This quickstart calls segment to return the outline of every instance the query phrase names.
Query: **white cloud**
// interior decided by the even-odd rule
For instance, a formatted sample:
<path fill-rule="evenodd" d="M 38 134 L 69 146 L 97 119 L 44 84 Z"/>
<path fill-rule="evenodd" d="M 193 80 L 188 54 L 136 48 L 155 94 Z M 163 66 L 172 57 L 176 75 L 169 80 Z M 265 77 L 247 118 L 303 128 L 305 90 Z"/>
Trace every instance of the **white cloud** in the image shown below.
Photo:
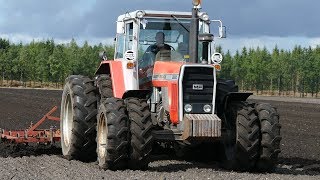
<path fill-rule="evenodd" d="M 26 44 L 32 42 L 33 40 L 36 41 L 41 41 L 50 39 L 54 39 L 55 42 L 59 44 L 65 44 L 70 42 L 72 38 L 65 38 L 66 39 L 59 38 L 55 38 L 47 36 L 32 36 L 32 35 L 16 33 L 12 34 L 1 34 L 0 32 L 0 38 L 7 39 L 11 42 L 16 44 L 22 42 L 20 43 Z M 86 41 L 91 45 L 96 45 L 100 43 L 101 43 L 104 45 L 113 45 L 114 39 L 115 38 L 108 38 L 110 37 L 105 38 L 85 37 L 73 37 L 73 39 L 75 39 L 77 43 L 77 44 L 81 45 Z"/>
<path fill-rule="evenodd" d="M 309 41 L 310 45 L 312 48 L 317 48 L 315 47 L 320 46 L 320 37 L 318 38 L 314 38 Z"/>

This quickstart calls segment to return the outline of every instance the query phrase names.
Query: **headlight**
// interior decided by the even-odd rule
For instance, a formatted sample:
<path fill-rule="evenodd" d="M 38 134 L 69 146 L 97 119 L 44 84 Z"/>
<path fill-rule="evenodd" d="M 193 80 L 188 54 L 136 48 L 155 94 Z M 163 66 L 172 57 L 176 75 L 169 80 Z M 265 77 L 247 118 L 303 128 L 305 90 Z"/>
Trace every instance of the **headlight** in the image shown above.
<path fill-rule="evenodd" d="M 145 12 L 143 11 L 139 11 L 136 13 L 136 17 L 141 19 L 142 18 L 145 16 Z"/>
<path fill-rule="evenodd" d="M 190 112 L 192 111 L 192 105 L 190 104 L 186 104 L 184 108 L 185 112 L 189 113 Z"/>
<path fill-rule="evenodd" d="M 204 106 L 203 108 L 204 112 L 209 113 L 210 113 L 212 109 L 211 105 L 207 105 L 209 104 L 205 105 Z"/>

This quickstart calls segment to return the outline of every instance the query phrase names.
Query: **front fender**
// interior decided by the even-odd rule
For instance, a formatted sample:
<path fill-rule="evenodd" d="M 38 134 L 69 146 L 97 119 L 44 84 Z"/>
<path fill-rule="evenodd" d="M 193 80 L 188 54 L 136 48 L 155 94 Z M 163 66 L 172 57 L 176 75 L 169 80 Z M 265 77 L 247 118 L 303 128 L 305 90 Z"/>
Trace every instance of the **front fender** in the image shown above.
<path fill-rule="evenodd" d="M 141 99 L 146 99 L 149 97 L 147 96 L 151 94 L 151 90 L 130 90 L 128 91 L 127 91 L 123 94 L 122 99 L 130 98 L 131 97 L 135 97 Z"/>
<path fill-rule="evenodd" d="M 253 95 L 253 93 L 249 93 L 237 92 L 229 92 L 225 97 L 223 101 L 224 109 L 226 109 L 227 105 L 232 102 L 241 101 L 245 101 L 247 100 L 249 96 Z"/>
<path fill-rule="evenodd" d="M 110 74 L 112 82 L 112 86 L 113 92 L 114 97 L 118 98 L 122 98 L 122 97 L 126 90 L 124 77 L 123 73 L 123 69 L 122 62 L 120 61 L 102 61 L 98 69 L 95 74 L 97 75 L 100 74 Z"/>

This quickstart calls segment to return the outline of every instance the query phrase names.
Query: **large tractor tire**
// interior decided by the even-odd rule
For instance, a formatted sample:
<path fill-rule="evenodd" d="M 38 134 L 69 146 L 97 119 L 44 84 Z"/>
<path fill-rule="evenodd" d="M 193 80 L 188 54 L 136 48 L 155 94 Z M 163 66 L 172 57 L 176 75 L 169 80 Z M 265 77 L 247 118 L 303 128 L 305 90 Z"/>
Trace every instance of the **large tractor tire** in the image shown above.
<path fill-rule="evenodd" d="M 70 159 L 76 159 L 84 161 L 90 161 L 96 159 L 96 151 L 95 153 L 96 145 L 95 139 L 96 137 L 96 126 L 97 104 L 97 95 L 96 89 L 93 82 L 90 78 L 82 76 L 76 75 L 72 75 L 74 76 L 69 76 L 66 80 L 62 96 L 60 121 L 61 137 L 61 142 L 62 152 L 65 158 Z"/>
<path fill-rule="evenodd" d="M 149 156 L 152 150 L 153 142 L 154 139 L 152 135 L 153 125 L 150 112 L 149 107 L 146 100 L 135 98 L 128 98 L 127 101 L 127 108 L 130 121 L 131 142 L 130 155 L 130 160 L 129 165 L 131 169 L 141 169 L 143 170 L 148 168 L 149 160 Z"/>
<path fill-rule="evenodd" d="M 107 98 L 109 98 L 113 97 L 113 93 L 112 84 L 111 76 L 106 74 L 102 74 L 98 76 L 96 80 L 96 84 L 98 88 L 100 96 L 100 102 L 104 102 Z"/>
<path fill-rule="evenodd" d="M 234 92 L 238 92 L 238 85 L 235 84 L 235 81 L 231 80 L 219 79 L 217 80 L 216 93 L 216 104 L 215 102 L 217 109 L 217 113 L 220 118 L 222 118 L 222 116 L 224 116 L 225 105 L 223 104 L 225 97 L 229 94 L 227 93 Z"/>
<path fill-rule="evenodd" d="M 222 152 L 224 156 L 222 156 L 222 164 L 224 168 L 229 169 L 243 171 L 248 171 L 254 168 L 255 164 L 259 157 L 260 139 L 260 124 L 254 108 L 246 102 L 233 102 L 229 104 L 226 114 L 227 121 L 229 122 L 228 126 L 225 126 L 226 131 L 223 136 L 224 138 L 222 144 Z"/>
<path fill-rule="evenodd" d="M 221 104 L 226 96 L 229 92 L 238 92 L 238 85 L 235 84 L 235 81 L 231 80 L 219 79 L 217 81 L 217 85 L 216 102 L 219 104 Z"/>
<path fill-rule="evenodd" d="M 109 98 L 102 102 L 101 101 L 99 108 L 97 117 L 98 121 L 97 128 L 97 147 L 98 163 L 101 169 L 110 169 L 114 170 L 126 168 L 128 158 L 129 132 L 129 122 L 128 117 L 126 113 L 126 107 L 122 99 L 113 98 Z"/>
<path fill-rule="evenodd" d="M 279 114 L 278 114 L 276 109 L 271 105 L 266 103 L 258 103 L 260 104 L 256 104 L 255 108 L 258 114 L 259 120 L 260 120 L 261 132 L 261 138 L 260 157 L 258 161 L 256 166 L 258 171 L 261 171 L 266 172 L 264 171 L 270 172 L 274 170 L 276 165 L 278 162 L 278 155 L 281 151 L 280 150 L 280 142 L 282 138 L 281 137 L 280 132 L 281 126 L 279 122 Z"/>

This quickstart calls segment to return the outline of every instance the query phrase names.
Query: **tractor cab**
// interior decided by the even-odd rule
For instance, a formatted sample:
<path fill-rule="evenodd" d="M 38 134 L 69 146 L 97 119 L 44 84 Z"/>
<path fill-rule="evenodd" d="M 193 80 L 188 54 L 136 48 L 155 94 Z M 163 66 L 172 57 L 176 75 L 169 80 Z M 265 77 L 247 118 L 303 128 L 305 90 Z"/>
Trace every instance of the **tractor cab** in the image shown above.
<path fill-rule="evenodd" d="M 168 61 L 189 62 L 190 58 L 189 53 L 189 41 L 190 33 L 191 13 L 185 12 L 152 11 L 143 11 L 140 10 L 122 15 L 118 18 L 116 50 L 115 59 L 123 58 L 123 55 L 126 51 L 131 50 L 136 53 L 135 59 L 134 60 L 138 62 L 138 66 L 145 67 L 149 65 L 153 65 L 155 60 L 164 61 Z M 210 33 L 209 31 L 210 20 L 205 21 L 201 19 L 199 21 L 200 26 L 199 31 L 202 33 Z M 162 49 L 161 46 L 170 46 L 170 48 Z M 160 51 L 170 51 L 170 53 L 160 53 Z M 199 16 L 206 15 L 205 13 L 201 13 Z M 197 60 L 200 61 L 201 57 Z M 153 45 L 156 48 L 152 48 Z"/>
<path fill-rule="evenodd" d="M 210 34 L 210 24 L 213 22 L 220 22 L 220 29 L 223 27 L 221 21 L 215 20 L 211 21 L 207 13 L 199 11 L 200 7 L 197 7 L 196 18 L 197 31 L 192 30 L 192 20 L 193 16 L 191 12 L 156 11 L 145 10 L 140 10 L 129 12 L 119 16 L 117 20 L 117 30 L 115 51 L 114 58 L 117 61 L 125 61 L 128 67 L 133 69 L 134 76 L 138 77 L 133 82 L 139 81 L 132 86 L 133 87 L 144 89 L 151 87 L 151 83 L 154 66 L 157 61 L 175 62 L 182 63 L 192 63 L 211 64 L 212 62 L 209 57 L 211 57 L 211 42 L 214 36 Z M 191 47 L 192 43 L 196 43 L 193 41 L 197 41 L 197 48 Z M 219 36 L 220 37 L 224 37 L 224 31 L 221 30 Z M 196 57 L 191 55 L 196 53 Z"/>

